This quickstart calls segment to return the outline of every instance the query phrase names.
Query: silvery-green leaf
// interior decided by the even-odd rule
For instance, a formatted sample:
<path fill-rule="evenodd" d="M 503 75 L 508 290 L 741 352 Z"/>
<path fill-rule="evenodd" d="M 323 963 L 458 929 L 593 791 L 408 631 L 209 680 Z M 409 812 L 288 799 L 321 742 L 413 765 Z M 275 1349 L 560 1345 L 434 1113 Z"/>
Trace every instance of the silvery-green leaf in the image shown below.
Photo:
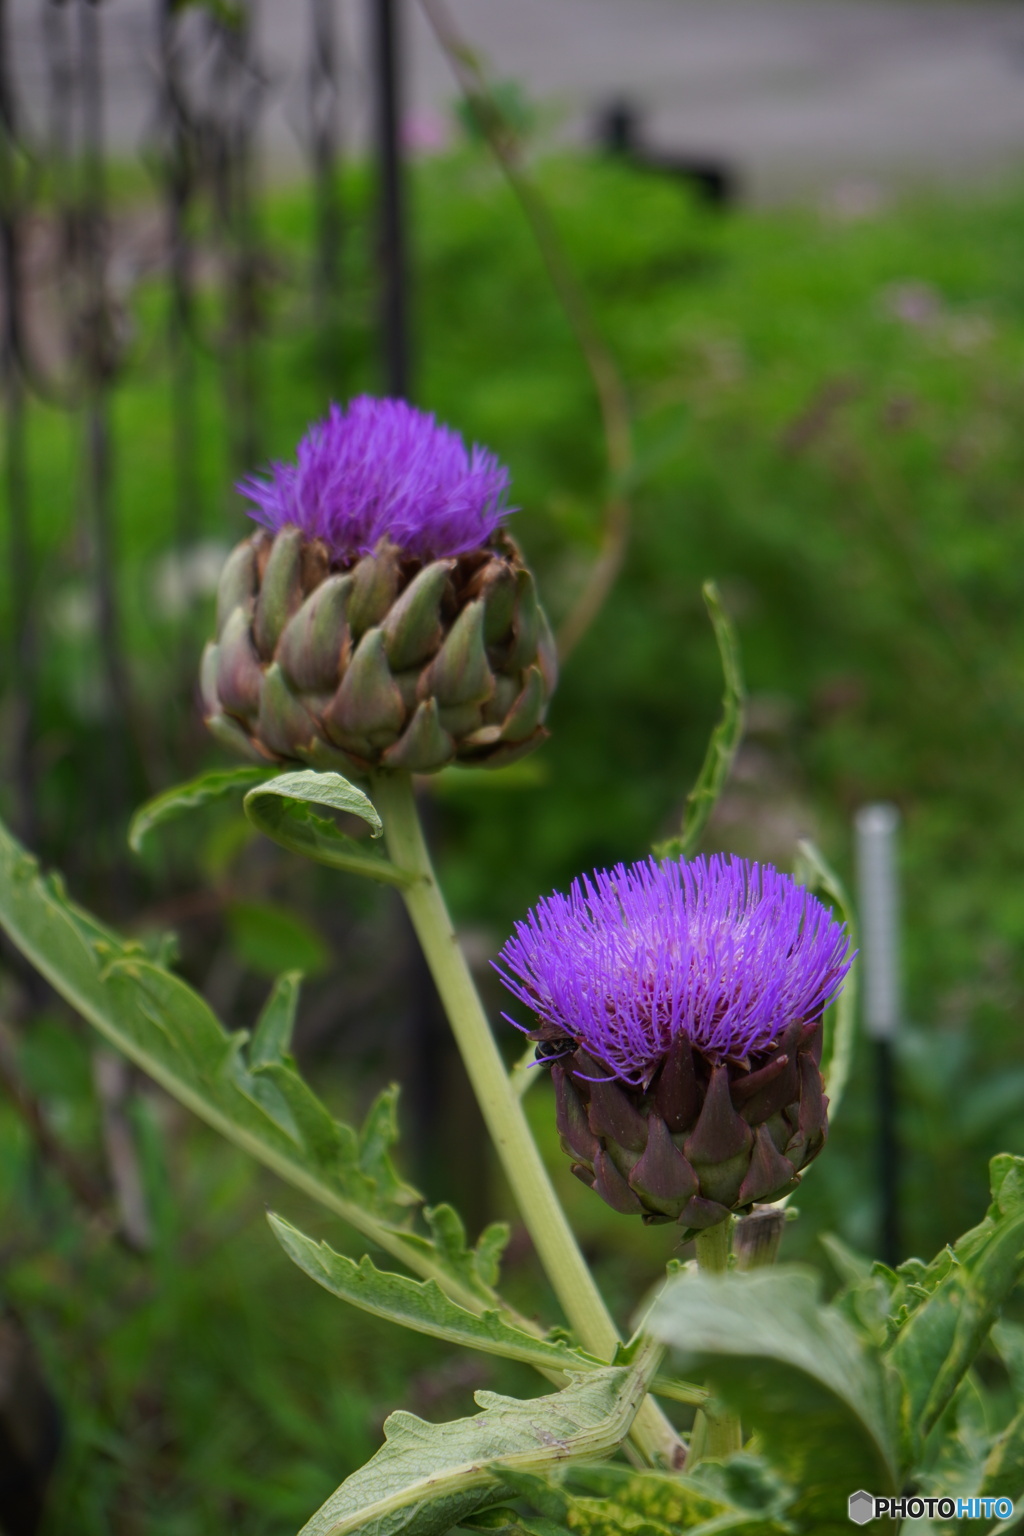
<path fill-rule="evenodd" d="M 907 1320 L 900 1322 L 888 1356 L 899 1375 L 904 1389 L 903 1424 L 908 1459 L 915 1460 L 922 1444 L 946 1408 L 987 1337 L 1007 1296 L 1024 1274 L 1024 1159 L 1003 1154 L 991 1161 L 992 1201 L 983 1221 L 938 1256 L 904 1289 L 911 1292 L 903 1306 Z M 898 1272 L 902 1280 L 906 1264 Z"/>
<path fill-rule="evenodd" d="M 388 884 L 405 885 L 410 878 L 383 855 L 368 850 L 364 844 L 342 832 L 332 819 L 317 814 L 313 806 L 357 816 L 369 825 L 372 838 L 379 838 L 383 831 L 381 820 L 368 796 L 337 773 L 302 770 L 278 776 L 253 788 L 243 802 L 246 817 L 262 833 L 286 848 L 342 871 L 361 874 Z"/>
<path fill-rule="evenodd" d="M 488 1392 L 477 1392 L 478 1415 L 444 1424 L 431 1424 L 407 1412 L 394 1413 L 385 1423 L 386 1444 L 371 1461 L 345 1481 L 303 1529 L 302 1536 L 352 1536 L 352 1532 L 376 1536 L 439 1536 L 485 1505 L 498 1502 L 504 1472 L 537 1471 L 575 1458 L 592 1459 L 614 1450 L 626 1436 L 661 1351 L 649 1344 L 633 1368 L 609 1367 L 594 1371 L 554 1394 L 530 1400 L 513 1399 Z"/>
<path fill-rule="evenodd" d="M 1015 1509 L 1014 1523 L 1005 1521 L 995 1529 L 1011 1530 L 1024 1519 L 1024 1424 L 1024 1409 L 1016 1414 L 1007 1427 L 996 1437 L 989 1450 L 983 1469 L 978 1493 L 985 1497 L 1009 1497 L 1014 1501 Z"/>
<path fill-rule="evenodd" d="M 522 1361 L 543 1370 L 579 1371 L 600 1366 L 601 1362 L 562 1343 L 533 1336 L 507 1323 L 495 1309 L 476 1314 L 454 1303 L 433 1280 L 424 1282 L 378 1270 L 367 1255 L 358 1263 L 332 1250 L 324 1241 L 319 1244 L 276 1215 L 269 1214 L 270 1225 L 285 1251 L 304 1272 L 333 1294 L 362 1309 L 410 1328 L 466 1347 Z"/>
<path fill-rule="evenodd" d="M 244 1034 L 229 1036 L 203 999 L 188 985 L 69 899 L 58 877 L 42 878 L 37 863 L 0 824 L 0 927 L 58 993 L 116 1047 L 190 1109 L 267 1166 L 337 1214 L 417 1274 L 437 1281 L 461 1304 L 475 1310 L 495 1305 L 496 1233 L 491 1230 L 478 1250 L 469 1249 L 455 1213 L 439 1218 L 443 1239 L 440 1243 L 412 1230 L 409 1208 L 420 1197 L 398 1177 L 389 1154 L 395 1138 L 394 1089 L 385 1092 L 370 1111 L 362 1132 L 336 1121 L 298 1073 L 286 1049 L 294 979 L 282 981 L 249 1046 Z"/>
<path fill-rule="evenodd" d="M 228 770 L 215 770 L 173 787 L 144 803 L 133 815 L 128 832 L 129 846 L 137 853 L 141 851 L 144 841 L 154 829 L 180 816 L 233 794 L 249 790 L 269 778 L 273 771 L 269 768 L 245 767 Z"/>
<path fill-rule="evenodd" d="M 681 1536 L 790 1536 L 794 1529 L 785 1516 L 793 1495 L 762 1460 L 744 1453 L 723 1464 L 706 1463 L 693 1475 L 633 1469 L 613 1462 L 595 1464 L 574 1462 L 547 1473 L 507 1471 L 502 1478 L 508 1490 L 550 1523 L 549 1530 L 570 1531 L 576 1536 Z M 534 1533 L 537 1516 L 522 1517 L 524 1530 Z M 485 1529 L 487 1515 L 466 1522 L 472 1529 Z"/>
<path fill-rule="evenodd" d="M 866 1348 L 840 1313 L 821 1304 L 817 1276 L 790 1265 L 773 1270 L 720 1276 L 684 1273 L 670 1280 L 646 1320 L 646 1327 L 674 1349 L 688 1374 L 705 1377 L 717 1397 L 762 1439 L 764 1453 L 797 1494 L 792 1512 L 811 1522 L 817 1536 L 847 1531 L 847 1493 L 862 1487 L 882 1496 L 900 1487 L 895 1440 L 882 1366 L 876 1353 Z"/>

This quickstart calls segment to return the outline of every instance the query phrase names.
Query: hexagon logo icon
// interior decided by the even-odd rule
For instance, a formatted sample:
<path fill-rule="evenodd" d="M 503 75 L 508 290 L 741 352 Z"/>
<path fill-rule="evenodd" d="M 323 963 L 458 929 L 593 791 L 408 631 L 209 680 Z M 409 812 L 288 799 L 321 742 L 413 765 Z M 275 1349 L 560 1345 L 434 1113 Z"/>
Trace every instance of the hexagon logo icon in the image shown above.
<path fill-rule="evenodd" d="M 874 1497 L 863 1489 L 849 1495 L 848 1508 L 849 1519 L 860 1526 L 874 1519 Z"/>

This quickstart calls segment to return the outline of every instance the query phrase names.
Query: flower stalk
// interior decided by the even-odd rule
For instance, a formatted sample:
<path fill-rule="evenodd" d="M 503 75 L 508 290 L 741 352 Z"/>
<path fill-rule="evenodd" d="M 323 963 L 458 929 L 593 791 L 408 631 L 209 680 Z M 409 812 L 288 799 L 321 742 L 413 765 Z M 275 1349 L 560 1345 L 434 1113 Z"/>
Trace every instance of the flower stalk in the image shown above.
<path fill-rule="evenodd" d="M 697 1458 L 722 1459 L 742 1449 L 742 1429 L 739 1419 L 734 1415 L 705 1408 L 698 1415 L 695 1423 L 687 1465 L 688 1470 Z M 708 1274 L 724 1274 L 728 1271 L 731 1248 L 731 1220 L 726 1220 L 698 1234 L 695 1240 L 697 1262 L 700 1272 Z"/>
<path fill-rule="evenodd" d="M 543 1267 L 566 1316 L 584 1348 L 610 1361 L 621 1340 L 559 1203 L 498 1050 L 475 985 L 455 935 L 422 832 L 410 775 L 403 773 L 375 774 L 370 792 L 383 821 L 390 860 L 414 877 L 401 892 L 425 955 L 490 1134 Z M 630 1438 L 650 1465 L 677 1466 L 681 1450 L 679 1439 L 657 1405 L 648 1396 L 635 1419 Z"/>

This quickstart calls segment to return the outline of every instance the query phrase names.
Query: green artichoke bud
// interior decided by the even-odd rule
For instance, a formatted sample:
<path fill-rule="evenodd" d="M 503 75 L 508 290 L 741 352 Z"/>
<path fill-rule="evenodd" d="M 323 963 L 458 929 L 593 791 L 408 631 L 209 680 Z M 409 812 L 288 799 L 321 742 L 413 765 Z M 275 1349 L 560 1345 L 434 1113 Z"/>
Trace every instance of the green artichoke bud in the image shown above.
<path fill-rule="evenodd" d="M 383 539 L 372 554 L 348 561 L 333 559 L 326 544 L 289 525 L 276 534 L 260 530 L 236 548 L 226 563 L 219 588 L 217 636 L 206 648 L 201 672 L 206 722 L 219 740 L 260 762 L 296 762 L 360 774 L 382 767 L 425 773 L 454 762 L 498 767 L 530 752 L 548 736 L 543 720 L 558 672 L 554 643 L 529 571 L 508 532 L 498 528 L 486 546 L 453 557 L 422 561 Z"/>
<path fill-rule="evenodd" d="M 508 472 L 484 449 L 467 450 L 459 436 L 403 402 L 362 397 L 313 425 L 298 446 L 296 463 L 272 465 L 269 480 L 251 478 L 240 484 L 263 528 L 236 548 L 225 565 L 218 594 L 216 639 L 205 649 L 201 687 L 207 723 L 219 740 L 259 762 L 297 762 L 361 775 L 381 767 L 426 773 L 453 763 L 500 766 L 526 754 L 546 739 L 545 714 L 557 673 L 555 646 L 529 570 L 504 526 Z"/>

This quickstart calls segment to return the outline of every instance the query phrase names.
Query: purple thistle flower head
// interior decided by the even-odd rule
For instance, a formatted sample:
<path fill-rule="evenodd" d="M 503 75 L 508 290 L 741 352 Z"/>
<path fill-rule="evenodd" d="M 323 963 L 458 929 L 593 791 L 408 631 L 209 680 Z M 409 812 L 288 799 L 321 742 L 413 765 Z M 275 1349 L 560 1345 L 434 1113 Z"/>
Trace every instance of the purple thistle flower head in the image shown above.
<path fill-rule="evenodd" d="M 845 929 L 810 892 L 770 866 L 715 855 L 661 863 L 653 859 L 575 879 L 567 896 L 557 892 L 541 900 L 505 945 L 496 968 L 509 990 L 537 1014 L 547 1035 L 571 1038 L 620 1081 L 645 1089 L 676 1038 L 682 1034 L 710 1060 L 741 1059 L 770 1047 L 789 1023 L 816 1021 L 838 992 L 853 960 Z"/>
<path fill-rule="evenodd" d="M 459 434 L 401 400 L 359 396 L 344 409 L 333 403 L 326 418 L 313 424 L 299 443 L 295 463 L 272 462 L 267 479 L 250 475 L 237 486 L 251 504 L 250 516 L 275 532 L 292 523 L 308 537 L 323 539 L 337 560 L 367 555 L 385 536 L 407 553 L 425 561 L 457 555 L 486 544 L 505 516 L 516 509 L 506 506 L 510 474 L 492 453 L 476 445 L 469 451 Z"/>

